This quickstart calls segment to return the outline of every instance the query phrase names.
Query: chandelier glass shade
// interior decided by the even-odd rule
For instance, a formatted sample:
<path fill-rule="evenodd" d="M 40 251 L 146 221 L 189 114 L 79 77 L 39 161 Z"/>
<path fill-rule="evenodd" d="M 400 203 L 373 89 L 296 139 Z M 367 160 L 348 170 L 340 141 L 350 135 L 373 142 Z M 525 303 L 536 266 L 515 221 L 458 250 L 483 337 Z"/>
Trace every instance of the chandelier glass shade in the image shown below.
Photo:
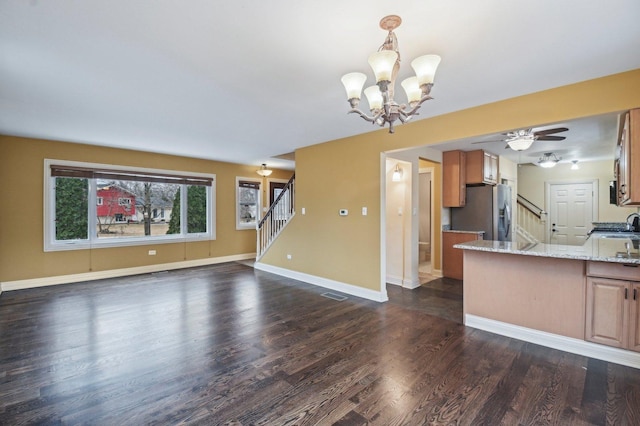
<path fill-rule="evenodd" d="M 264 162 L 261 166 L 261 168 L 256 171 L 256 173 L 263 177 L 266 177 L 272 174 L 272 170 L 268 169 L 265 163 Z"/>
<path fill-rule="evenodd" d="M 402 21 L 398 15 L 390 15 L 383 18 L 380 22 L 380 27 L 389 33 L 377 52 L 370 55 L 368 61 L 374 73 L 376 85 L 368 87 L 363 91 L 368 100 L 371 116 L 365 113 L 358 108 L 363 88 L 367 78 L 365 74 L 358 72 L 349 73 L 343 76 L 341 80 L 347 93 L 347 98 L 351 108 L 347 113 L 355 113 L 361 116 L 365 120 L 382 127 L 389 123 L 389 133 L 394 133 L 394 123 L 398 120 L 403 123 L 411 119 L 417 112 L 423 102 L 432 99 L 430 95 L 434 80 L 435 73 L 441 59 L 438 55 L 425 55 L 412 60 L 411 65 L 416 75 L 404 80 L 401 84 L 407 95 L 408 104 L 398 104 L 394 99 L 394 88 L 397 75 L 400 65 L 400 58 L 397 39 L 393 30 L 399 26 Z"/>
<path fill-rule="evenodd" d="M 547 168 L 551 168 L 555 166 L 561 159 L 561 158 L 556 157 L 556 155 L 552 153 L 544 153 L 542 157 L 539 159 L 538 164 L 540 167 Z"/>

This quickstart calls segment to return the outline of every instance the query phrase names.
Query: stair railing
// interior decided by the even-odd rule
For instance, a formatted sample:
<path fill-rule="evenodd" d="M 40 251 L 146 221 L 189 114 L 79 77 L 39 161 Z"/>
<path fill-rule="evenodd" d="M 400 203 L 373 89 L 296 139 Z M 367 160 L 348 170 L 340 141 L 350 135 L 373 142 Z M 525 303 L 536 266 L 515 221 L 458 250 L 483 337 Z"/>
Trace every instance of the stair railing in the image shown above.
<path fill-rule="evenodd" d="M 542 209 L 519 194 L 517 196 L 517 225 L 516 233 L 518 237 L 530 243 L 545 242 L 547 213 Z"/>
<path fill-rule="evenodd" d="M 267 212 L 257 225 L 257 237 L 256 260 L 261 258 L 269 247 L 295 214 L 294 204 L 295 188 L 295 173 L 284 187 Z"/>

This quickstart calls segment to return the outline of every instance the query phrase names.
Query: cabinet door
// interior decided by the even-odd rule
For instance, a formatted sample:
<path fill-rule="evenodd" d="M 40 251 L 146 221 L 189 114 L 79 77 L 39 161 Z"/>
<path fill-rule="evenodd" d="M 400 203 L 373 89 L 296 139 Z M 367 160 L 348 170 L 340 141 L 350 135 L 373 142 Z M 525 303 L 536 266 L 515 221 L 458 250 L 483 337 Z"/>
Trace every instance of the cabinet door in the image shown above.
<path fill-rule="evenodd" d="M 631 291 L 629 295 L 630 308 L 629 317 L 629 339 L 628 348 L 634 351 L 640 352 L 640 283 L 631 283 Z"/>
<path fill-rule="evenodd" d="M 443 152 L 443 192 L 442 196 L 443 202 L 443 207 L 461 207 L 465 205 L 466 199 L 466 159 L 465 152 L 457 150 Z"/>
<path fill-rule="evenodd" d="M 626 320 L 628 315 L 625 294 L 628 290 L 628 282 L 624 281 L 601 278 L 587 277 L 587 296 L 585 340 L 616 347 L 622 348 L 626 347 L 628 329 Z"/>
<path fill-rule="evenodd" d="M 453 232 L 448 232 L 444 231 L 442 235 L 442 244 L 443 248 L 442 255 L 442 268 L 443 276 L 448 278 L 463 279 L 463 254 L 464 250 L 454 248 L 452 247 L 456 244 L 482 239 L 482 235 L 475 233 Z"/>
<path fill-rule="evenodd" d="M 484 182 L 490 184 L 496 184 L 498 176 L 498 160 L 497 156 L 486 152 L 484 152 L 484 165 L 483 169 L 484 177 Z"/>

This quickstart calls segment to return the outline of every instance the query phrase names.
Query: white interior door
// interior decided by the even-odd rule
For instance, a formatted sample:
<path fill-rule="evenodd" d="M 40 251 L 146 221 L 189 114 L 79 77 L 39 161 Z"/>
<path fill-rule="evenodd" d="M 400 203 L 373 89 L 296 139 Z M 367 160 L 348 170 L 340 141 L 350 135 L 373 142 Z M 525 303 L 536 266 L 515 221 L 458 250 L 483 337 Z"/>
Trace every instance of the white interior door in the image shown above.
<path fill-rule="evenodd" d="M 548 183 L 549 227 L 549 244 L 583 245 L 592 227 L 592 222 L 597 220 L 597 211 L 593 208 L 597 206 L 597 181 L 569 183 Z"/>

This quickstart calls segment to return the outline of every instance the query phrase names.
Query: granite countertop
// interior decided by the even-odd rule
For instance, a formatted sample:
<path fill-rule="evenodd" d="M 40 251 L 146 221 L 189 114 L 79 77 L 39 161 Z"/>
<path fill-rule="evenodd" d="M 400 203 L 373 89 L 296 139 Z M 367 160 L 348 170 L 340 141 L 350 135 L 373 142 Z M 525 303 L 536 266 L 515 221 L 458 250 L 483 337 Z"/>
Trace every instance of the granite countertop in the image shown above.
<path fill-rule="evenodd" d="M 444 230 L 441 232 L 454 233 L 460 233 L 471 234 L 482 235 L 486 232 L 484 231 L 472 231 L 456 230 L 452 230 L 448 229 L 450 230 Z"/>
<path fill-rule="evenodd" d="M 594 234 L 581 246 L 548 244 L 542 243 L 527 243 L 481 240 L 456 244 L 453 248 L 481 251 L 534 256 L 610 262 L 633 264 L 640 264 L 639 240 L 634 237 L 627 238 L 621 237 L 607 237 Z"/>

